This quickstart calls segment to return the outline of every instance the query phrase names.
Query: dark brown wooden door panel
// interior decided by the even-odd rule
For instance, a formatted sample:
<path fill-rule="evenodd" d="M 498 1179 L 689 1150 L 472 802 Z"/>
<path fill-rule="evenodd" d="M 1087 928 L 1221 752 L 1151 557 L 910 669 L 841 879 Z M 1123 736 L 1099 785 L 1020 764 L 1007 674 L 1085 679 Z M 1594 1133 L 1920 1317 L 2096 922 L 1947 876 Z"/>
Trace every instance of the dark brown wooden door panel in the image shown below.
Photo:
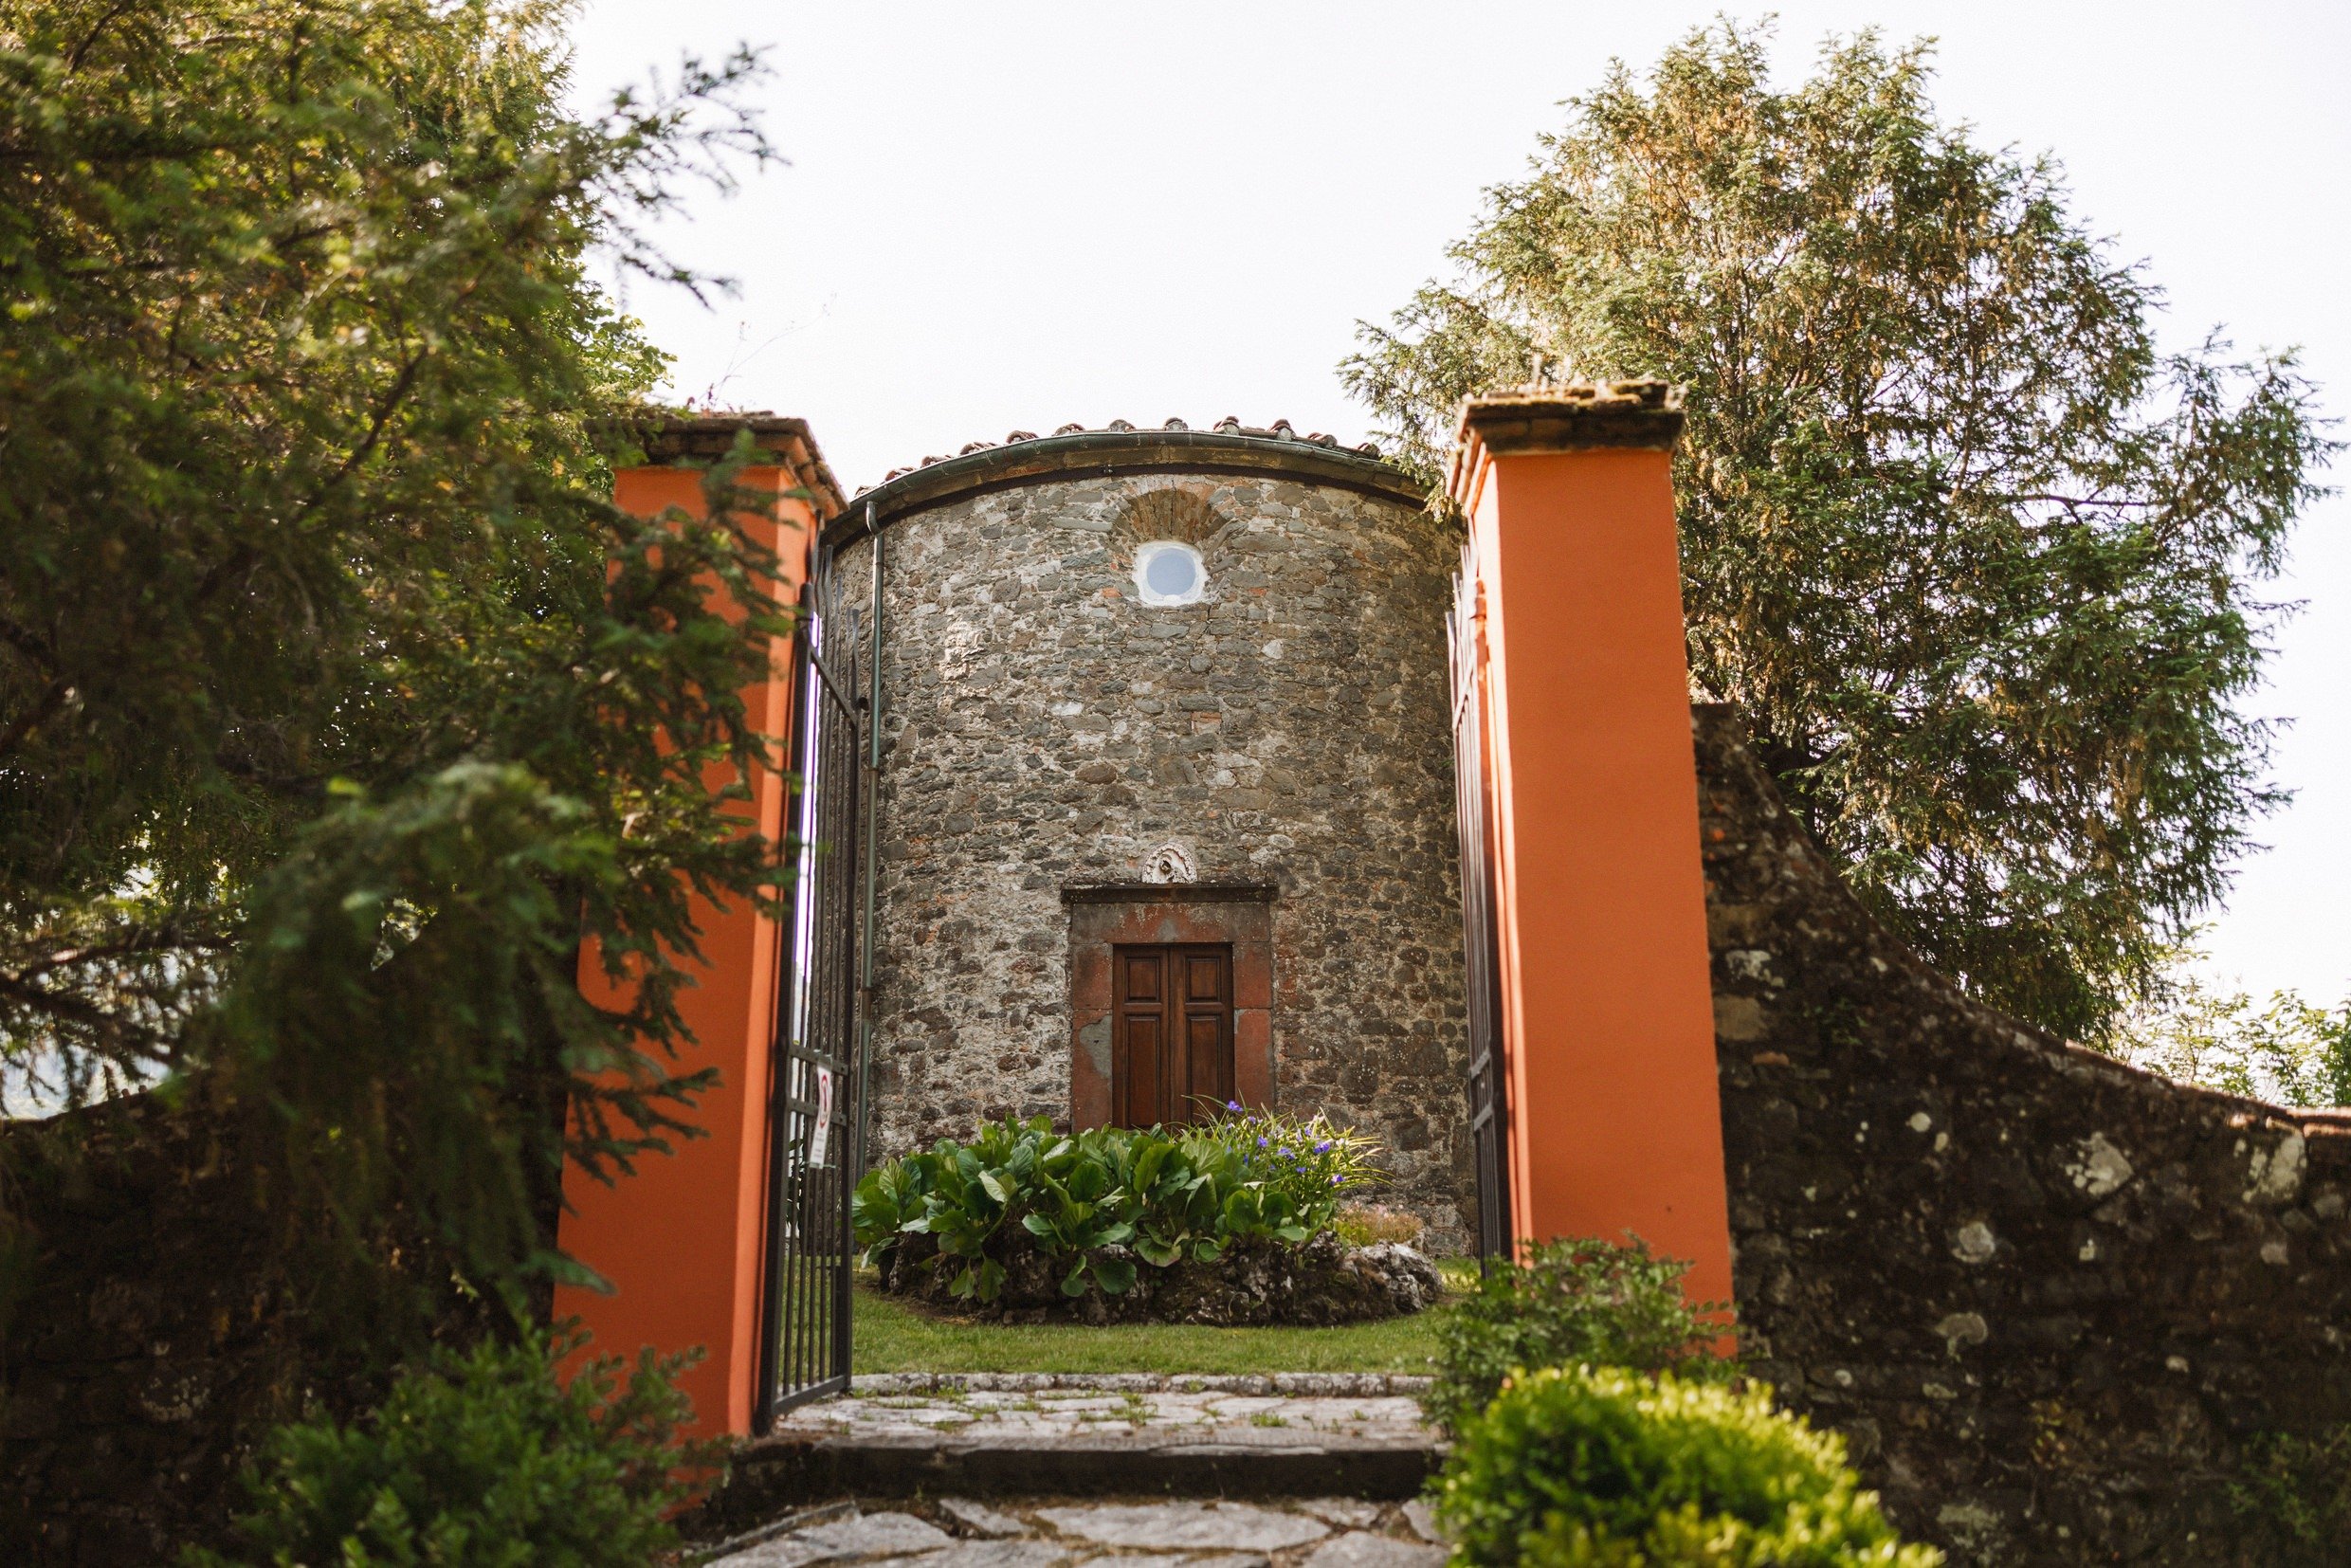
<path fill-rule="evenodd" d="M 1148 1125 L 1157 1120 L 1163 1074 L 1162 1024 L 1157 1017 L 1131 1017 L 1124 1020 L 1120 1035 L 1121 1057 L 1126 1082 L 1120 1098 L 1122 1111 L 1121 1124 Z"/>
<path fill-rule="evenodd" d="M 1226 980 L 1230 966 L 1229 956 L 1224 950 L 1207 952 L 1190 951 L 1183 953 L 1187 1003 L 1222 1003 L 1228 1000 Z"/>
<path fill-rule="evenodd" d="M 1126 949 L 1121 955 L 1125 976 L 1125 997 L 1137 1004 L 1155 1004 L 1163 997 L 1166 954 L 1164 949 Z"/>
<path fill-rule="evenodd" d="M 1203 1121 L 1231 1097 L 1233 1079 L 1231 953 L 1229 945 L 1190 944 L 1166 946 L 1119 946 L 1114 954 L 1118 981 L 1114 1027 L 1113 1100 L 1117 1123 L 1133 1127 Z"/>
<path fill-rule="evenodd" d="M 1220 1061 L 1229 1061 L 1230 1055 L 1222 1018 L 1191 1011 L 1187 1016 L 1187 1063 L 1190 1078 L 1186 1096 L 1199 1111 L 1209 1109 L 1196 1103 L 1205 1098 L 1210 1106 L 1220 1105 L 1230 1097 L 1229 1076 L 1218 1069 Z"/>

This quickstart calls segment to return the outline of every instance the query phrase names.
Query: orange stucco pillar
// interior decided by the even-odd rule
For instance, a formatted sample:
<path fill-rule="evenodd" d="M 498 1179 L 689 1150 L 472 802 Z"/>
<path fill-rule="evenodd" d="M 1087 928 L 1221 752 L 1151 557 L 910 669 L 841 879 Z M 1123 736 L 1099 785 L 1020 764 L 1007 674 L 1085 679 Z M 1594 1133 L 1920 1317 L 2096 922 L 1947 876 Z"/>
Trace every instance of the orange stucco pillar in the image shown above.
<path fill-rule="evenodd" d="M 592 1335 L 592 1350 L 633 1357 L 646 1344 L 669 1353 L 701 1346 L 706 1358 L 683 1377 L 701 1434 L 745 1433 L 751 1430 L 759 1357 L 771 1052 L 784 968 L 779 926 L 741 899 L 720 904 L 698 896 L 692 908 L 702 957 L 695 983 L 679 1000 L 695 1043 L 682 1053 L 680 1071 L 716 1067 L 720 1081 L 687 1116 L 706 1136 L 671 1140 L 675 1154 L 640 1156 L 634 1173 L 606 1184 L 574 1165 L 565 1170 L 560 1246 L 611 1283 L 611 1293 L 564 1286 L 556 1291 L 555 1316 L 578 1318 Z M 789 470 L 779 466 L 749 466 L 738 473 L 738 486 L 777 495 L 773 512 L 744 520 L 774 548 L 782 566 L 775 595 L 792 603 L 804 578 L 814 520 Z M 701 472 L 682 467 L 638 467 L 618 473 L 614 499 L 626 510 L 653 517 L 674 506 L 699 516 L 703 506 Z M 772 678 L 744 689 L 745 709 L 765 734 L 782 738 L 790 724 L 793 671 L 789 646 L 779 639 L 771 660 Z M 788 793 L 781 775 L 762 770 L 739 810 L 744 830 L 781 843 Z M 596 953 L 584 955 L 578 981 L 591 1001 L 619 1005 Z"/>
<path fill-rule="evenodd" d="M 1691 1262 L 1686 1286 L 1697 1300 L 1731 1301 L 1732 1279 L 1680 574 L 1668 462 L 1683 421 L 1677 403 L 1658 382 L 1597 387 L 1541 386 L 1470 400 L 1465 409 L 1450 484 L 1468 520 L 1483 613 L 1503 1032 L 1509 1071 L 1509 1173 L 1515 1227 L 1522 1238 L 1639 1236 L 1657 1251 Z"/>

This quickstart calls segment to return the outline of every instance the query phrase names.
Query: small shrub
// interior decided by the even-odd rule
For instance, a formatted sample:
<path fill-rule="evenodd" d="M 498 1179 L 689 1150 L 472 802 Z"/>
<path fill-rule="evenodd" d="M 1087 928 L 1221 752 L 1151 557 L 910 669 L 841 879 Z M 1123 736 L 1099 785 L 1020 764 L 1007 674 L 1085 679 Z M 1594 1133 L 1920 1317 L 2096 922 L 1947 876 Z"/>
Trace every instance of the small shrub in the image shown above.
<path fill-rule="evenodd" d="M 1550 1368 L 1514 1379 L 1481 1417 L 1467 1423 L 1440 1479 L 1439 1511 L 1458 1542 L 1454 1564 L 1537 1568 L 1929 1568 L 1944 1560 L 1933 1548 L 1903 1544 L 1846 1464 L 1842 1439 L 1772 1410 L 1769 1391 L 1607 1369 Z"/>
<path fill-rule="evenodd" d="M 1681 1288 L 1686 1263 L 1652 1256 L 1637 1239 L 1629 1246 L 1578 1238 L 1536 1247 L 1526 1265 L 1494 1264 L 1439 1328 L 1439 1369 L 1426 1402 L 1433 1419 L 1455 1430 L 1481 1412 L 1517 1369 L 1583 1364 L 1620 1367 L 1650 1373 L 1671 1370 L 1687 1379 L 1725 1379 L 1737 1374 L 1737 1362 L 1718 1357 L 1712 1346 L 1723 1331 L 1727 1306 L 1692 1306 Z"/>
<path fill-rule="evenodd" d="M 2342 1562 L 2346 1541 L 2351 1542 L 2351 1423 L 2309 1439 L 2283 1433 L 2266 1434 L 2251 1443 L 2238 1478 L 2228 1486 L 2231 1504 L 2261 1551 L 2261 1560 L 2286 1568 L 2318 1568 Z"/>
<path fill-rule="evenodd" d="M 931 1150 L 884 1162 L 863 1178 L 853 1197 L 853 1221 L 864 1262 L 877 1267 L 910 1236 L 928 1236 L 938 1249 L 928 1267 L 953 1269 L 952 1295 L 992 1303 L 1003 1287 L 1008 1249 L 1033 1246 L 1060 1274 L 1063 1294 L 1075 1298 L 1095 1287 L 1113 1297 L 1132 1288 L 1138 1264 L 1165 1268 L 1184 1260 L 1209 1264 L 1236 1242 L 1301 1243 L 1330 1225 L 1342 1201 L 1378 1179 L 1374 1141 L 1322 1121 L 1241 1112 L 1236 1104 L 1212 1122 L 1173 1130 L 1103 1128 L 1065 1136 L 1043 1118 L 988 1124 L 967 1142 L 940 1140 Z"/>
<path fill-rule="evenodd" d="M 343 1568 L 643 1568 L 677 1542 L 664 1516 L 706 1479 L 716 1448 L 677 1443 L 675 1431 L 691 1407 L 670 1379 L 691 1358 L 644 1355 L 622 1392 L 615 1393 L 618 1358 L 597 1358 L 563 1384 L 554 1368 L 580 1341 L 533 1337 L 519 1345 L 483 1344 L 461 1355 L 446 1352 L 397 1379 L 378 1413 L 352 1426 L 320 1419 L 281 1427 L 246 1480 L 252 1505 L 232 1526 L 240 1546 L 227 1555 L 192 1548 L 182 1557 L 185 1568 L 310 1565 Z"/>
<path fill-rule="evenodd" d="M 1340 1207 L 1334 1217 L 1333 1226 L 1340 1239 L 1352 1248 L 1384 1244 L 1416 1245 L 1424 1232 L 1425 1225 L 1418 1215 L 1379 1205 L 1349 1204 Z"/>

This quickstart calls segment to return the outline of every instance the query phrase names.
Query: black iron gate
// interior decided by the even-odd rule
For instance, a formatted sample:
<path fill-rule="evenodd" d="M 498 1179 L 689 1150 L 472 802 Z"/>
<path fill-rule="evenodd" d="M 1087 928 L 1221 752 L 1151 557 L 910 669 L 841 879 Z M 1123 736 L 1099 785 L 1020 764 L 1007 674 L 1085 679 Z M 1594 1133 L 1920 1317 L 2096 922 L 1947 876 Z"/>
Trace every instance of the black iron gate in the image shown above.
<path fill-rule="evenodd" d="M 863 1162 L 865 991 L 869 980 L 869 856 L 873 763 L 870 692 L 875 622 L 843 598 L 828 557 L 803 593 L 793 766 L 801 780 L 786 848 L 795 872 L 775 1067 L 760 1427 L 795 1404 L 847 1388 L 851 1355 L 850 1319 L 853 1249 L 849 1203 Z"/>
<path fill-rule="evenodd" d="M 1501 1022 L 1499 948 L 1484 709 L 1484 647 L 1480 591 L 1473 558 L 1465 548 L 1452 613 L 1449 616 L 1469 1052 L 1468 1095 L 1479 1210 L 1477 1242 L 1480 1258 L 1508 1256 L 1513 1246 L 1507 1160 L 1506 1066 Z"/>

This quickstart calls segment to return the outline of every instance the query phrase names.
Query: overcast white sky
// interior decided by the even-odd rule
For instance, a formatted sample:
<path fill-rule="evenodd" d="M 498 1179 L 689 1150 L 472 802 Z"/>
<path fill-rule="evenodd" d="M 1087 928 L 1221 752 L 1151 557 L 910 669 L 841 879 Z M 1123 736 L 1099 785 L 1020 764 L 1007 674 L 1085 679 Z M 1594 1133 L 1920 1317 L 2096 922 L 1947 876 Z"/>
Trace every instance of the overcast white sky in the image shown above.
<path fill-rule="evenodd" d="M 1595 84 L 1612 56 L 1641 64 L 1719 9 L 1709 4 L 1337 3 L 1164 6 L 589 0 L 576 34 L 581 89 L 597 91 L 742 41 L 772 46 L 767 127 L 790 160 L 728 201 L 700 198 L 667 238 L 683 256 L 741 284 L 712 310 L 640 286 L 629 302 L 677 357 L 676 392 L 807 416 L 846 485 L 974 439 L 1080 421 L 1290 421 L 1356 442 L 1368 432 L 1333 374 L 1358 321 L 1399 305 L 1477 213 L 1482 188 L 1518 173 L 1564 99 Z M 1990 142 L 2057 154 L 2069 170 L 2078 210 L 2170 292 L 2167 336 L 2182 346 L 2224 324 L 2242 349 L 2299 343 L 2333 410 L 2351 398 L 2350 6 L 2335 3 L 1897 3 L 1779 5 L 1780 70 L 1793 81 L 1825 34 L 1865 27 L 1940 39 L 1940 106 Z M 2258 711 L 2293 720 L 2275 758 L 2296 803 L 2268 822 L 2208 939 L 2217 973 L 2332 1001 L 2351 993 L 2351 503 L 2336 498 L 2308 514 L 2279 596 L 2307 604 L 2283 629 Z"/>

